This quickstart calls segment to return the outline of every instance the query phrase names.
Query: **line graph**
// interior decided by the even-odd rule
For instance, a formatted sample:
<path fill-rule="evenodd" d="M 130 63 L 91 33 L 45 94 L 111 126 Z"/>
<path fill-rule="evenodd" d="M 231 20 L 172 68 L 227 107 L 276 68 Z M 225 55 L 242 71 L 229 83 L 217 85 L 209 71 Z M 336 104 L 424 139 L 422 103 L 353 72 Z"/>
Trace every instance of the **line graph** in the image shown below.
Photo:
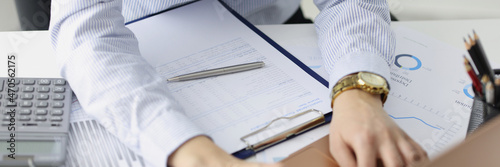
<path fill-rule="evenodd" d="M 415 117 L 396 117 L 389 114 L 390 117 L 394 119 L 415 119 L 430 127 L 438 130 L 442 130 L 441 128 L 434 126 L 430 124 L 419 118 Z"/>
<path fill-rule="evenodd" d="M 413 139 L 418 143 L 427 151 L 429 155 L 433 156 L 442 151 L 451 142 L 453 137 L 457 135 L 457 134 L 450 131 L 456 124 L 450 121 L 445 117 L 447 112 L 434 103 L 427 101 L 427 99 L 417 98 L 406 95 L 401 92 L 401 93 L 390 94 L 389 97 L 384 105 L 384 108 L 392 119 Z"/>

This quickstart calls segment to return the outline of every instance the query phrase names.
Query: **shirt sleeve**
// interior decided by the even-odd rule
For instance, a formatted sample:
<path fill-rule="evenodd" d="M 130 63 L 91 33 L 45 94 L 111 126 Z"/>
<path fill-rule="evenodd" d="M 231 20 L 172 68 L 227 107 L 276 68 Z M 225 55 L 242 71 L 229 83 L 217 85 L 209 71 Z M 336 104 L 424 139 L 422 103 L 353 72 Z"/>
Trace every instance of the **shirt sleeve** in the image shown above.
<path fill-rule="evenodd" d="M 393 56 L 395 47 L 395 37 L 390 27 L 390 17 L 388 5 L 386 0 L 314 0 L 320 11 L 319 15 L 315 18 L 315 24 L 319 39 L 318 43 L 325 62 L 327 72 L 330 74 L 329 83 L 330 90 L 343 76 L 356 72 L 365 71 L 378 74 L 385 78 L 389 83 L 390 79 L 390 64 L 393 60 Z"/>
<path fill-rule="evenodd" d="M 199 135 L 204 135 L 201 129 L 191 122 L 185 115 L 182 108 L 177 104 L 159 74 L 141 57 L 136 39 L 131 31 L 124 26 L 124 18 L 121 13 L 122 0 L 53 0 L 52 5 L 52 11 L 50 31 L 52 45 L 56 52 L 58 64 L 61 70 L 61 75 L 66 79 L 77 96 L 84 110 L 100 122 L 107 130 L 118 138 L 131 149 L 144 157 L 149 166 L 166 166 L 168 156 L 187 140 Z"/>

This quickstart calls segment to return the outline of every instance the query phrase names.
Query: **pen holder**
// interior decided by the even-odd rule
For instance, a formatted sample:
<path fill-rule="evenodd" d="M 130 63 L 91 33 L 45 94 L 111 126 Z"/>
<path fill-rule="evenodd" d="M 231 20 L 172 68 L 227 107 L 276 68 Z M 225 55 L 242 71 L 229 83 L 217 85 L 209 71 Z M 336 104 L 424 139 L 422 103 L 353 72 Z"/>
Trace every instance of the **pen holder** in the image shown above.
<path fill-rule="evenodd" d="M 475 96 L 473 99 L 473 103 L 470 116 L 469 123 L 467 131 L 467 134 L 469 134 L 476 130 L 484 121 L 484 109 L 485 105 L 484 103 L 479 97 Z"/>
<path fill-rule="evenodd" d="M 469 125 L 467 131 L 468 134 L 472 133 L 484 123 L 491 119 L 499 114 L 500 114 L 500 109 L 488 104 L 482 100 L 478 97 L 474 97 L 469 123 Z"/>
<path fill-rule="evenodd" d="M 471 134 L 473 132 L 483 124 L 500 114 L 500 104 L 497 103 L 495 107 L 493 104 L 489 104 L 485 102 L 481 97 L 475 96 L 473 99 L 473 103 L 468 127 L 467 132 L 467 134 Z M 495 98 L 500 98 L 500 91 L 497 90 L 495 93 Z M 499 70 L 495 70 L 495 72 L 498 76 Z M 497 89 L 500 88 L 499 86 L 496 86 Z"/>

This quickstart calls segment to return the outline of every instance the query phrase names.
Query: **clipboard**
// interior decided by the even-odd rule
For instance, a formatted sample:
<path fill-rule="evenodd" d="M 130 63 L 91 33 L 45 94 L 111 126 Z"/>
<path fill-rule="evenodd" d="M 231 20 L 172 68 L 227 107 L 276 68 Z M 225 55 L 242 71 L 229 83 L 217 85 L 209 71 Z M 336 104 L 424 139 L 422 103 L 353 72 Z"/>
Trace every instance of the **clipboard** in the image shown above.
<path fill-rule="evenodd" d="M 289 117 L 279 117 L 273 120 L 268 124 L 264 127 L 240 138 L 242 142 L 246 143 L 247 147 L 240 150 L 232 154 L 232 155 L 241 159 L 247 158 L 261 151 L 285 141 L 293 138 L 301 134 L 311 130 L 317 127 L 330 123 L 332 118 L 332 111 L 326 114 L 322 114 L 318 110 L 310 109 L 305 111 Z M 246 141 L 246 138 L 255 135 L 260 132 L 264 130 L 277 121 L 283 119 L 293 119 L 301 116 L 305 114 L 312 112 L 318 112 L 321 114 L 318 117 L 309 121 L 293 127 L 287 130 L 275 135 L 258 142 L 254 144 L 252 144 Z"/>
<path fill-rule="evenodd" d="M 292 116 L 286 117 L 279 117 L 272 120 L 264 127 L 254 131 L 254 132 L 247 135 L 241 136 L 241 143 L 243 143 L 247 146 L 231 154 L 238 158 L 243 159 L 247 158 L 255 154 L 268 148 L 290 139 L 298 135 L 302 134 L 315 128 L 330 123 L 331 121 L 332 115 L 331 111 L 324 114 L 321 111 L 313 109 L 309 109 Z M 328 88 L 328 82 L 307 66 L 267 36 L 226 4 L 220 0 L 214 0 L 214 2 L 218 2 L 228 11 L 246 26 L 263 39 L 269 44 L 285 56 L 302 70 L 318 81 L 322 85 Z M 290 128 L 284 131 L 256 143 L 250 143 L 245 139 L 249 137 L 255 135 L 270 126 L 276 121 L 289 119 L 300 118 L 300 117 L 311 113 L 319 113 L 318 116 L 302 124 Z M 152 14 L 126 23 L 125 25 L 130 25 L 160 14 L 166 12 L 192 4 L 199 2 L 199 0 L 187 3 Z"/>
<path fill-rule="evenodd" d="M 320 126 L 330 123 L 332 118 L 332 112 L 327 112 L 329 113 L 323 115 L 308 122 L 292 128 L 286 131 L 264 140 L 258 143 L 253 145 L 246 143 L 247 147 L 240 150 L 232 154 L 232 155 L 241 159 L 245 159 L 255 154 L 268 148 L 290 139 L 294 138 L 296 136 L 306 132 Z M 328 87 L 328 81 L 327 81 L 287 51 L 258 29 L 252 24 L 223 2 L 219 0 L 220 3 L 243 23 L 264 39 L 302 69 L 326 87 Z M 303 112 L 290 117 L 280 117 L 273 120 L 265 127 L 247 135 L 241 138 L 242 142 L 245 142 L 245 138 L 250 136 L 272 124 L 275 120 L 286 119 L 291 119 L 299 117 L 305 113 L 312 112 L 318 112 L 314 109 L 310 109 Z"/>

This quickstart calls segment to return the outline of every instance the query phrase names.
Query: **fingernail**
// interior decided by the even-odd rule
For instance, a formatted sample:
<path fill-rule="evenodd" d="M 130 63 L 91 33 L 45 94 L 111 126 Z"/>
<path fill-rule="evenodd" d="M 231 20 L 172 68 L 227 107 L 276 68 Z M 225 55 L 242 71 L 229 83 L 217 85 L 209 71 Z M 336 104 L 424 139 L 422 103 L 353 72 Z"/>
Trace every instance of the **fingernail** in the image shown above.
<path fill-rule="evenodd" d="M 414 161 L 420 161 L 421 160 L 421 156 L 417 155 L 419 154 L 414 154 L 412 158 Z"/>

